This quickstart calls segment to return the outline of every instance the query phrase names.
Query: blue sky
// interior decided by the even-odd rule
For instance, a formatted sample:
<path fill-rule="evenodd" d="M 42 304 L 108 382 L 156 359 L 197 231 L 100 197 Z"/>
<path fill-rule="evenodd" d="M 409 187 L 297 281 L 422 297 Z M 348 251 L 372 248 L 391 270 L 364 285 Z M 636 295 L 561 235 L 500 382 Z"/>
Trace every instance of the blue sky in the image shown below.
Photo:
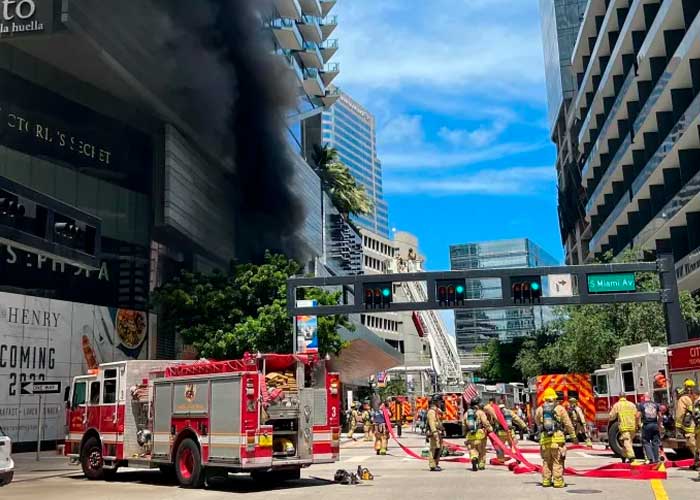
<path fill-rule="evenodd" d="M 557 223 L 556 202 L 555 148 L 549 139 L 546 111 L 543 60 L 537 0 L 339 0 L 333 12 L 339 15 L 339 26 L 334 35 L 342 45 L 334 60 L 342 64 L 337 84 L 376 115 L 379 155 L 384 167 L 384 184 L 392 227 L 417 234 L 429 269 L 449 269 L 449 244 L 504 238 L 529 237 L 561 260 L 562 252 Z"/>

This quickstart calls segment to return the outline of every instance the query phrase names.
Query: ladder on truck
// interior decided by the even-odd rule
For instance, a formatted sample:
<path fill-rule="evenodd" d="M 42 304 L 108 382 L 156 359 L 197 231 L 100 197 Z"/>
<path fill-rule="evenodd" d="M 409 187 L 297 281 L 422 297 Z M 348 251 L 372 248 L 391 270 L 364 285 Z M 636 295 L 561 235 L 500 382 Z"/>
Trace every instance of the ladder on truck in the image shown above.
<path fill-rule="evenodd" d="M 450 337 L 441 316 L 433 310 L 414 312 L 414 317 L 419 321 L 424 333 L 428 339 L 430 345 L 432 365 L 437 377 L 439 390 L 446 392 L 461 392 L 463 380 L 459 355 L 455 344 Z M 425 282 L 403 282 L 401 286 L 409 301 L 414 302 L 427 301 L 427 292 Z M 420 261 L 408 261 L 405 266 L 398 266 L 400 272 L 422 272 Z"/>

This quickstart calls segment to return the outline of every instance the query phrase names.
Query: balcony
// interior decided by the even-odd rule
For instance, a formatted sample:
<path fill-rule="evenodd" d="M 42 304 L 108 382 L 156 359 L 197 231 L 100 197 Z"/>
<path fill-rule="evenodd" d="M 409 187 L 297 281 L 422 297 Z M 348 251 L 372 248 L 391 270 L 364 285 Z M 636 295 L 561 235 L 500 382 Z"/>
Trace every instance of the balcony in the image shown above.
<path fill-rule="evenodd" d="M 339 63 L 327 63 L 323 68 L 321 72 L 321 77 L 325 85 L 330 84 L 335 77 L 339 74 L 340 69 L 339 68 Z"/>
<path fill-rule="evenodd" d="M 303 43 L 302 51 L 297 52 L 301 60 L 306 67 L 319 69 L 323 67 L 324 61 L 319 45 L 313 42 L 307 41 Z"/>
<path fill-rule="evenodd" d="M 331 9 L 335 6 L 336 2 L 336 0 L 320 0 L 322 11 L 322 17 L 323 17 L 327 16 Z"/>
<path fill-rule="evenodd" d="M 306 68 L 304 71 L 304 75 L 303 86 L 305 91 L 308 95 L 315 96 L 325 96 L 325 86 L 321 78 L 319 70 L 315 68 Z"/>
<path fill-rule="evenodd" d="M 285 60 L 286 64 L 295 74 L 297 78 L 300 85 L 303 84 L 304 76 L 303 70 L 294 56 L 288 51 L 278 50 L 277 54 Z"/>
<path fill-rule="evenodd" d="M 298 0 L 274 0 L 274 4 L 280 16 L 280 17 L 298 20 L 302 15 L 302 10 Z"/>
<path fill-rule="evenodd" d="M 285 18 L 271 20 L 270 26 L 277 41 L 281 48 L 288 50 L 302 50 L 304 41 L 295 21 L 293 19 Z"/>
<path fill-rule="evenodd" d="M 328 39 L 321 43 L 320 46 L 321 53 L 324 62 L 328 62 L 331 59 L 338 49 L 339 45 L 337 39 Z"/>
<path fill-rule="evenodd" d="M 319 0 L 300 0 L 300 4 L 302 9 L 303 14 L 319 17 L 325 17 Z"/>
<path fill-rule="evenodd" d="M 320 20 L 320 27 L 322 32 L 322 36 L 324 40 L 328 38 L 332 33 L 338 25 L 338 15 L 328 16 Z"/>
<path fill-rule="evenodd" d="M 320 19 L 313 16 L 304 15 L 297 25 L 304 39 L 305 40 L 317 43 L 321 43 L 323 39 L 321 28 L 319 24 Z"/>
<path fill-rule="evenodd" d="M 329 107 L 335 103 L 339 98 L 341 94 L 341 90 L 337 87 L 333 87 L 333 88 L 326 90 L 325 96 L 321 97 L 321 101 L 325 107 Z"/>

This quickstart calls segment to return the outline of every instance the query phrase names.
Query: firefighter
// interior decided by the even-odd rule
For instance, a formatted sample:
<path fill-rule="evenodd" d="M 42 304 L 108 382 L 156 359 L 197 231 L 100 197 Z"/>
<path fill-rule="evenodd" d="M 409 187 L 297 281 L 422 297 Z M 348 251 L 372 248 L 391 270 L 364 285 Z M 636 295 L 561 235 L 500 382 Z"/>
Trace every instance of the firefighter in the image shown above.
<path fill-rule="evenodd" d="M 639 416 L 641 423 L 643 448 L 647 461 L 653 464 L 658 463 L 660 459 L 661 435 L 663 428 L 662 417 L 659 404 L 651 400 L 648 394 L 641 395 L 641 401 L 638 407 Z"/>
<path fill-rule="evenodd" d="M 521 440 L 523 435 L 528 429 L 527 424 L 520 416 L 517 407 L 513 410 L 509 409 L 504 405 L 500 405 L 503 414 L 506 420 L 511 431 L 511 447 L 513 447 L 515 439 L 516 429 L 521 434 Z"/>
<path fill-rule="evenodd" d="M 359 412 L 356 407 L 358 406 L 356 402 L 352 402 L 351 406 L 350 417 L 349 421 L 350 421 L 348 433 L 348 438 L 354 441 L 358 440 L 354 436 L 354 432 L 361 417 Z"/>
<path fill-rule="evenodd" d="M 387 455 L 388 437 L 388 431 L 386 423 L 386 419 L 384 411 L 388 409 L 388 401 L 385 403 L 381 403 L 378 409 L 372 412 L 372 418 L 374 430 L 374 437 L 375 439 L 374 448 L 377 455 Z"/>
<path fill-rule="evenodd" d="M 557 394 L 552 388 L 548 388 L 543 392 L 544 402 L 536 411 L 535 420 L 540 432 L 540 438 L 541 454 L 543 459 L 542 476 L 542 487 L 549 487 L 562 488 L 566 486 L 563 477 L 564 468 L 563 464 L 566 452 L 566 434 L 573 436 L 575 432 L 566 410 L 562 405 L 557 403 Z"/>
<path fill-rule="evenodd" d="M 633 438 L 638 429 L 638 423 L 639 417 L 637 407 L 631 402 L 627 400 L 625 394 L 621 393 L 617 402 L 612 407 L 609 414 L 609 421 L 619 420 L 619 438 L 624 449 L 624 456 L 621 458 L 623 463 L 629 460 L 630 464 L 635 457 L 634 450 L 632 444 Z"/>
<path fill-rule="evenodd" d="M 493 428 L 485 412 L 481 407 L 481 402 L 480 398 L 476 397 L 471 400 L 468 410 L 465 413 L 463 419 L 466 434 L 465 436 L 470 455 L 472 471 L 485 470 L 486 442 L 486 438 L 489 433 L 493 432 Z"/>
<path fill-rule="evenodd" d="M 576 397 L 569 397 L 569 404 L 568 413 L 576 432 L 576 436 L 579 442 L 585 442 L 585 445 L 590 448 L 592 447 L 592 443 L 587 431 L 585 416 L 582 409 L 578 404 L 578 401 Z"/>
<path fill-rule="evenodd" d="M 369 402 L 365 401 L 363 405 L 362 419 L 363 425 L 364 436 L 363 441 L 371 441 L 372 437 L 372 429 L 371 416 Z"/>
<path fill-rule="evenodd" d="M 676 428 L 681 430 L 686 441 L 686 445 L 689 450 L 694 456 L 694 461 L 690 468 L 692 470 L 697 470 L 700 463 L 700 456 L 697 445 L 698 439 L 698 428 L 693 414 L 695 381 L 691 379 L 685 379 L 683 387 L 683 392 L 678 399 L 675 415 L 675 420 Z"/>
<path fill-rule="evenodd" d="M 391 412 L 392 418 L 392 423 L 396 431 L 396 435 L 400 437 L 402 436 L 403 414 L 403 409 L 402 402 L 397 398 L 393 398 L 390 408 L 391 407 L 393 411 Z"/>
<path fill-rule="evenodd" d="M 440 458 L 442 451 L 442 438 L 444 430 L 440 415 L 441 413 L 440 406 L 442 399 L 438 393 L 431 397 L 430 408 L 427 414 L 427 427 L 426 431 L 429 444 L 429 465 L 430 471 L 441 471 L 439 464 Z"/>

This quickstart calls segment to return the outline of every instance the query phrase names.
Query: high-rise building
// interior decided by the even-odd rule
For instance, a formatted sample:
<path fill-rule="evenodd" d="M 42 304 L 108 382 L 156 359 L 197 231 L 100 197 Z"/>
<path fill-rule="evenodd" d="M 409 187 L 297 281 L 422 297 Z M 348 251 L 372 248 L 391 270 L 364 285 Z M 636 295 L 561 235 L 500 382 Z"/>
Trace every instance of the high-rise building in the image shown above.
<path fill-rule="evenodd" d="M 610 1 L 590 0 L 572 56 L 572 68 L 576 75 L 577 88 L 567 118 L 567 126 L 577 138 L 573 166 L 581 181 L 569 191 L 571 197 L 576 191 L 584 203 L 583 214 L 568 207 L 560 213 L 567 249 L 567 262 L 591 260 L 609 252 L 616 255 L 629 248 L 653 254 L 672 253 L 675 261 L 680 288 L 695 291 L 700 289 L 700 199 L 697 188 L 700 181 L 700 26 L 700 2 L 689 0 Z M 582 231 L 573 228 L 567 221 L 575 221 Z M 576 248 L 584 249 L 577 256 Z"/>
<path fill-rule="evenodd" d="M 568 233 L 581 233 L 583 229 L 578 221 L 585 205 L 579 195 L 580 177 L 575 166 L 576 137 L 567 126 L 567 117 L 571 102 L 576 90 L 576 81 L 571 62 L 571 57 L 577 38 L 580 26 L 589 0 L 540 0 L 540 10 L 543 42 L 547 96 L 548 122 L 551 140 L 557 145 L 556 169 L 559 181 L 558 201 L 562 241 L 568 250 L 567 255 L 571 257 L 570 263 L 578 263 L 582 251 L 577 245 L 580 239 L 569 240 Z"/>
<path fill-rule="evenodd" d="M 355 223 L 360 227 L 390 237 L 387 204 L 383 195 L 382 167 L 377 155 L 375 117 L 346 93 L 341 93 L 340 97 L 334 105 L 325 109 L 322 114 L 305 120 L 304 125 L 305 148 L 307 152 L 307 156 L 311 157 L 314 146 L 319 144 L 328 145 L 336 149 L 340 159 L 350 170 L 356 180 L 366 191 L 373 205 L 372 213 L 365 216 L 351 216 Z"/>
<path fill-rule="evenodd" d="M 572 97 L 576 89 L 575 76 L 571 68 L 571 56 L 586 8 L 589 0 L 539 0 L 542 32 L 547 93 L 548 121 L 551 130 L 553 129 L 563 104 Z"/>
<path fill-rule="evenodd" d="M 270 30 L 274 53 L 283 58 L 290 70 L 289 77 L 299 89 L 296 107 L 290 110 L 288 118 L 288 141 L 295 166 L 293 187 L 303 205 L 306 215 L 300 236 L 308 255 L 314 259 L 314 265 L 324 261 L 325 252 L 332 244 L 325 226 L 328 213 L 333 211 L 333 207 L 328 205 L 328 198 L 323 195 L 319 177 L 309 163 L 302 147 L 303 143 L 302 123 L 304 119 L 313 116 L 319 117 L 325 107 L 330 106 L 338 99 L 340 91 L 331 83 L 339 73 L 339 65 L 330 61 L 338 47 L 338 40 L 330 38 L 338 23 L 338 18 L 330 13 L 336 0 L 273 0 L 271 12 L 262 12 L 263 16 L 267 18 L 266 25 Z M 359 259 L 359 248 L 355 258 Z"/>
<path fill-rule="evenodd" d="M 508 341 L 531 334 L 549 319 L 549 315 L 545 308 L 538 306 L 523 306 L 503 309 L 471 309 L 467 311 L 455 311 L 455 329 L 457 346 L 460 352 L 467 353 L 473 352 L 476 347 L 487 343 L 493 339 Z M 520 239 L 489 241 L 454 245 L 450 246 L 450 261 L 452 270 L 488 269 L 558 265 L 558 261 L 529 239 Z M 485 299 L 500 298 L 502 293 L 500 278 L 466 280 L 466 299 Z"/>
<path fill-rule="evenodd" d="M 363 259 L 363 269 L 365 274 L 384 274 L 398 271 L 399 262 L 406 262 L 410 259 L 420 266 L 424 259 L 419 252 L 417 238 L 412 234 L 400 231 L 393 233 L 393 238 L 388 238 L 381 234 L 365 229 L 360 229 L 362 237 Z M 424 362 L 429 363 L 429 353 L 427 341 L 420 338 L 413 321 L 411 312 L 396 312 L 374 313 L 368 312 L 360 315 L 360 322 L 372 330 L 394 348 L 402 353 L 409 364 L 414 364 Z M 394 292 L 395 299 L 399 301 L 407 300 L 401 287 L 395 287 Z"/>

